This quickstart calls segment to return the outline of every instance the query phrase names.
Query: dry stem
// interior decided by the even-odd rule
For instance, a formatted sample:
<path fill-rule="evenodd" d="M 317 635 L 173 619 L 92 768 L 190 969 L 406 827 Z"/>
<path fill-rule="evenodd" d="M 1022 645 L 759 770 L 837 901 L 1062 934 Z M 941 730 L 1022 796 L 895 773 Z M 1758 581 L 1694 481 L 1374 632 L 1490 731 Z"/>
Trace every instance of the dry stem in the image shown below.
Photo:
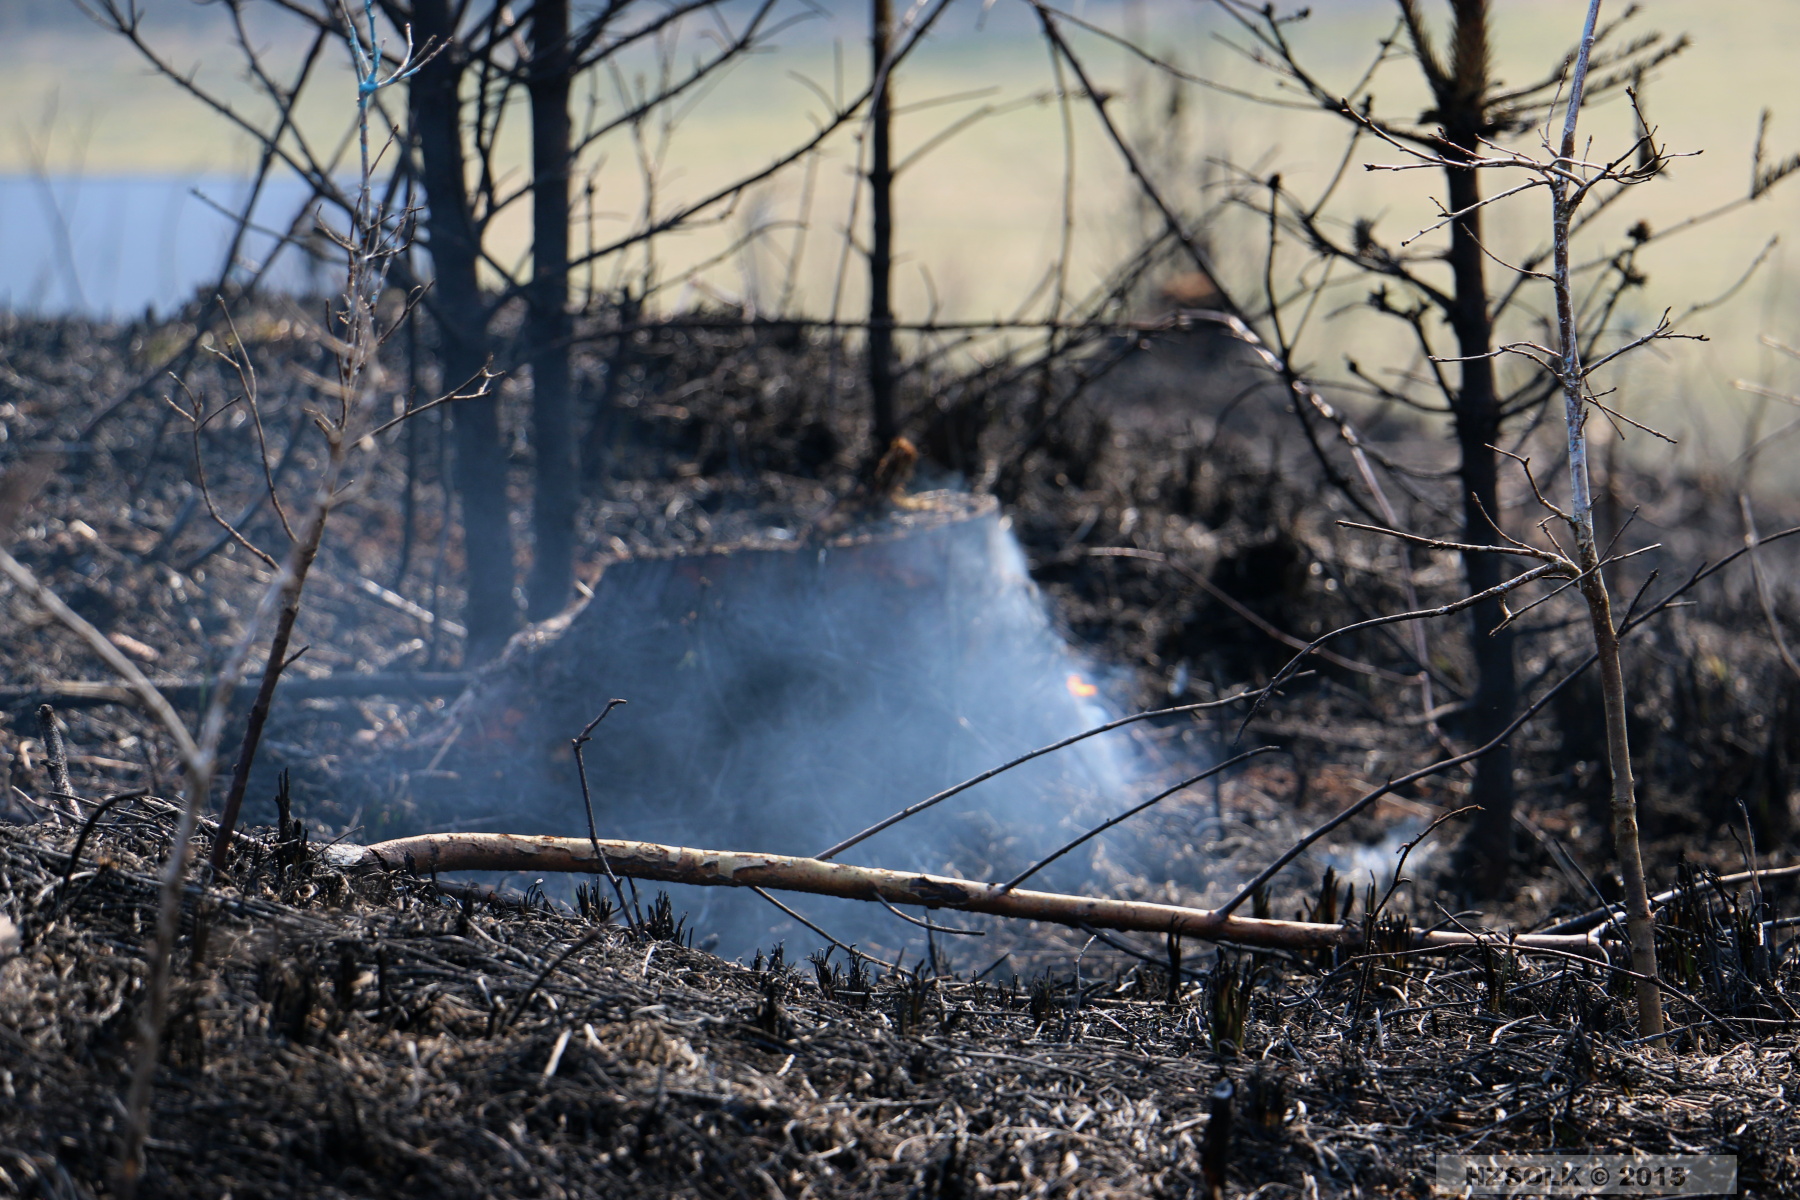
<path fill-rule="evenodd" d="M 1577 126 L 1601 0 L 1591 0 L 1575 67 L 1558 157 L 1546 175 L 1553 198 L 1554 283 L 1561 348 L 1557 374 L 1564 393 L 1572 500 L 1569 520 L 1575 532 L 1577 564 L 1582 570 L 1580 587 L 1588 607 L 1601 672 L 1612 794 L 1613 835 L 1623 880 L 1641 1037 L 1662 1035 L 1666 1025 L 1658 986 L 1654 920 L 1642 862 L 1627 725 L 1627 708 L 1618 637 L 1595 538 L 1585 436 L 1586 394 L 1571 279 L 1570 236 L 1574 213 L 1588 187 L 1571 175 L 1582 168 L 1575 160 Z"/>

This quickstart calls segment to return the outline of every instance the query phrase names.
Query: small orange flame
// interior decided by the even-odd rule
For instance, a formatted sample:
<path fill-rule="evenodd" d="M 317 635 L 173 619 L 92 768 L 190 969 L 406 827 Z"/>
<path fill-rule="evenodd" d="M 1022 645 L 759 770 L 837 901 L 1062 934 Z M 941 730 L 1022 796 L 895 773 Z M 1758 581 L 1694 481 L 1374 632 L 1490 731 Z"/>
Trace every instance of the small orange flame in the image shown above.
<path fill-rule="evenodd" d="M 1067 678 L 1066 682 L 1069 693 L 1078 698 L 1089 698 L 1098 694 L 1098 687 L 1085 681 L 1080 675 L 1071 673 Z"/>

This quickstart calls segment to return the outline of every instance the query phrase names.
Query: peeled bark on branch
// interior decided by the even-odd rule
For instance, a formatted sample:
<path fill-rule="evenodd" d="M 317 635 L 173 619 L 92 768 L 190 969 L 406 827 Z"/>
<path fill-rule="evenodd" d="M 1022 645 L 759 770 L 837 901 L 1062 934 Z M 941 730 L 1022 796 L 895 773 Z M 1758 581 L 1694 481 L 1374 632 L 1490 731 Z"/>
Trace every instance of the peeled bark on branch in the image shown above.
<path fill-rule="evenodd" d="M 416 875 L 469 870 L 602 874 L 689 885 L 755 887 L 978 913 L 1012 918 L 1294 950 L 1360 945 L 1364 934 L 1361 926 L 1248 918 L 1174 905 L 1005 888 L 1000 884 L 857 866 L 784 855 L 707 850 L 631 841 L 472 833 L 442 833 L 401 838 L 368 846 L 339 844 L 324 850 L 328 863 L 347 868 L 403 870 Z M 1523 950 L 1537 949 L 1591 954 L 1596 942 L 1586 935 L 1481 936 L 1458 932 L 1416 930 L 1411 937 L 1415 949 L 1446 949 L 1488 941 Z"/>

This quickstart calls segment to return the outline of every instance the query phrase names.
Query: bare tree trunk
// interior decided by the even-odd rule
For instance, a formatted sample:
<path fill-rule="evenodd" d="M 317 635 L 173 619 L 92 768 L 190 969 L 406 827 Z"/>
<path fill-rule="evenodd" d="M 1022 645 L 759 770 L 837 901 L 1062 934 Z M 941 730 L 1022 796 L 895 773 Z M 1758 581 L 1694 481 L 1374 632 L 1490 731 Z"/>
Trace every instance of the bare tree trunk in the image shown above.
<path fill-rule="evenodd" d="M 527 616 L 536 621 L 560 612 L 572 589 L 579 474 L 574 430 L 568 289 L 570 157 L 569 0 L 536 0 L 532 7 L 529 89 L 532 120 L 533 184 L 533 274 L 530 286 L 530 364 L 532 376 L 535 477 L 533 515 L 534 557 L 527 588 Z"/>
<path fill-rule="evenodd" d="M 445 45 L 445 49 L 425 61 L 411 81 L 409 102 L 427 200 L 427 228 L 435 282 L 430 302 L 441 328 L 441 353 L 446 389 L 464 386 L 488 366 L 490 358 L 485 308 L 478 281 L 479 241 L 467 193 L 465 153 L 461 135 L 460 84 L 465 60 L 455 38 L 454 18 L 448 0 L 417 0 L 411 8 L 415 42 Z M 464 621 L 468 631 L 465 655 L 470 664 L 484 661 L 498 651 L 515 627 L 513 548 L 508 523 L 505 452 L 501 437 L 497 398 L 483 397 L 457 401 L 451 406 L 457 490 L 462 510 L 467 587 Z"/>
<path fill-rule="evenodd" d="M 1455 275 L 1458 315 L 1453 323 L 1463 361 L 1455 423 L 1460 455 L 1458 475 L 1463 490 L 1464 542 L 1476 545 L 1504 544 L 1494 521 L 1499 512 L 1496 445 L 1501 422 L 1491 354 L 1493 333 L 1480 244 L 1480 209 L 1454 223 L 1450 261 Z M 1481 806 L 1465 844 L 1475 891 L 1488 896 L 1498 895 L 1507 884 L 1513 835 L 1513 756 L 1504 742 L 1478 761 L 1470 802 Z M 1472 607 L 1469 627 L 1476 680 L 1467 738 L 1478 746 L 1492 740 L 1512 721 L 1517 702 L 1512 628 L 1498 628 L 1505 617 L 1498 597 Z M 1470 593 L 1483 593 L 1501 583 L 1506 566 L 1499 555 L 1474 553 L 1463 556 Z M 1451 211 L 1462 211 L 1480 200 L 1476 170 L 1450 171 Z"/>
<path fill-rule="evenodd" d="M 893 365 L 892 252 L 892 171 L 890 138 L 891 104 L 888 74 L 892 34 L 891 0 L 873 0 L 871 42 L 875 85 L 871 113 L 871 165 L 869 176 L 871 194 L 872 234 L 870 265 L 870 326 L 868 334 L 868 367 L 872 404 L 874 442 L 870 462 L 877 461 L 898 433 Z"/>
<path fill-rule="evenodd" d="M 1481 183 L 1476 169 L 1446 170 L 1450 211 L 1464 214 L 1452 223 L 1449 259 L 1454 281 L 1451 323 L 1462 361 L 1454 417 L 1460 459 L 1458 477 L 1463 493 L 1463 542 L 1474 545 L 1504 544 L 1495 523 L 1499 515 L 1498 456 L 1493 447 L 1499 440 L 1502 422 L 1492 354 L 1494 332 L 1482 241 Z M 1457 5 L 1457 24 L 1447 73 L 1436 88 L 1451 160 L 1479 154 L 1487 127 L 1488 74 L 1488 5 L 1480 0 L 1465 0 Z M 1513 756 L 1504 742 L 1477 762 L 1470 802 L 1480 807 L 1462 848 L 1473 892 L 1489 897 L 1501 894 L 1508 880 L 1513 839 Z M 1499 628 L 1505 616 L 1498 596 L 1472 608 L 1469 627 L 1476 680 L 1467 736 L 1477 746 L 1493 741 L 1511 722 L 1518 702 L 1512 628 Z M 1471 594 L 1481 594 L 1499 585 L 1507 572 L 1501 555 L 1465 553 L 1464 569 Z"/>

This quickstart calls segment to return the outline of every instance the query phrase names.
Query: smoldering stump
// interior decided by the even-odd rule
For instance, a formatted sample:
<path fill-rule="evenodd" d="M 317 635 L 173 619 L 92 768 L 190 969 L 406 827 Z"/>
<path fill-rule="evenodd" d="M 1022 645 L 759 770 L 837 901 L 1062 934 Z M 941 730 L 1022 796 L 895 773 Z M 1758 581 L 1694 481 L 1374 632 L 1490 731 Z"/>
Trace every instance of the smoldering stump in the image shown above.
<path fill-rule="evenodd" d="M 939 493 L 843 535 L 629 559 L 608 566 L 584 605 L 523 633 L 407 754 L 410 796 L 428 827 L 584 836 L 588 829 L 570 740 L 614 697 L 627 701 L 598 728 L 583 752 L 599 836 L 805 855 L 818 852 L 886 815 L 1029 750 L 1105 720 L 1078 663 L 1053 630 L 1019 549 L 991 499 Z M 1132 771 L 1128 735 L 1110 734 L 1006 773 L 863 844 L 852 857 L 875 866 L 1002 879 L 1067 838 L 1083 813 L 1128 795 Z M 755 897 L 692 889 L 675 897 L 702 933 L 717 932 L 727 954 L 787 936 L 810 944 L 818 938 Z M 897 946 L 917 932 L 881 911 L 844 901 L 809 901 L 805 908 L 837 936 Z M 1085 862 L 1069 861 L 1053 878 L 1058 886 L 1079 886 Z"/>

